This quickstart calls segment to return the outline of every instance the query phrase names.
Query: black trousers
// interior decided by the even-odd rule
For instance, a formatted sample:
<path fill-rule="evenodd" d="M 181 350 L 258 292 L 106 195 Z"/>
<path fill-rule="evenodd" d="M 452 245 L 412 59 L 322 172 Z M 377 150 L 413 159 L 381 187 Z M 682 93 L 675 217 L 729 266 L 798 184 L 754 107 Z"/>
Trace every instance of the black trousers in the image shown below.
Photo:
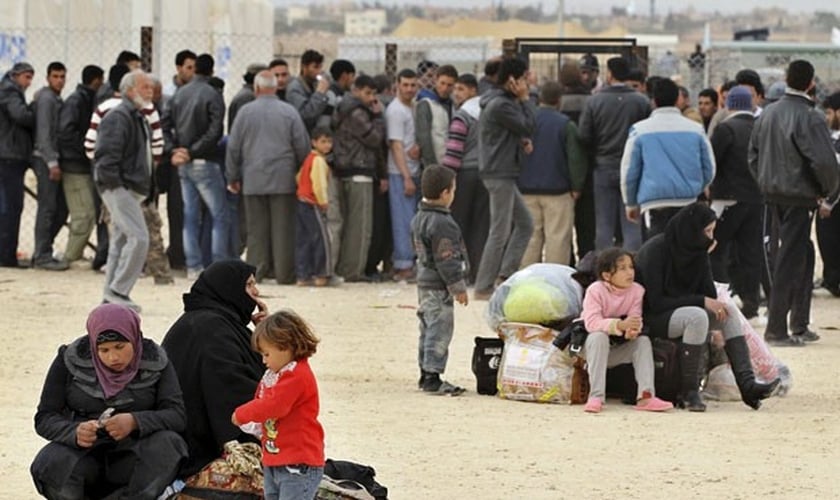
<path fill-rule="evenodd" d="M 20 161 L 0 161 L 0 266 L 9 267 L 18 267 L 17 253 L 21 216 L 24 203 L 24 177 L 27 166 L 26 162 Z"/>
<path fill-rule="evenodd" d="M 649 212 L 648 216 L 650 220 L 650 225 L 642 224 L 643 241 L 646 241 L 652 238 L 658 234 L 663 233 L 668 222 L 682 207 L 663 207 L 665 208 L 651 209 Z"/>
<path fill-rule="evenodd" d="M 477 169 L 459 169 L 456 178 L 457 190 L 451 208 L 451 214 L 461 229 L 469 260 L 468 283 L 474 283 L 489 231 L 490 222 L 489 193 L 479 177 Z"/>
<path fill-rule="evenodd" d="M 33 264 L 40 262 L 46 262 L 53 259 L 53 241 L 66 221 L 69 214 L 62 186 L 60 181 L 49 180 L 49 168 L 46 162 L 40 157 L 33 157 L 32 166 L 37 178 L 37 199 L 38 197 L 36 220 L 34 233 L 35 241 L 35 246 L 32 258 Z"/>
<path fill-rule="evenodd" d="M 180 176 L 174 171 L 169 177 L 169 186 L 167 190 L 167 213 L 169 240 L 169 245 L 166 252 L 172 269 L 184 269 L 186 265 L 183 244 L 183 202 L 180 181 Z"/>
<path fill-rule="evenodd" d="M 586 254 L 595 249 L 595 212 L 594 191 L 592 169 L 588 170 L 584 188 L 579 198 L 575 203 L 575 214 L 574 219 L 575 235 L 575 239 L 577 246 L 577 258 L 582 259 Z M 572 256 L 572 263 L 575 260 L 573 251 Z"/>
<path fill-rule="evenodd" d="M 818 244 L 823 263 L 823 285 L 828 288 L 835 288 L 840 286 L 840 209 L 836 205 L 828 218 L 817 218 L 816 227 L 816 231 Z"/>
<path fill-rule="evenodd" d="M 372 189 L 374 190 L 373 203 L 373 222 L 371 238 L 365 270 L 365 274 L 369 276 L 375 275 L 378 271 L 379 264 L 383 263 L 383 271 L 388 271 L 392 265 L 391 257 L 393 252 L 393 241 L 391 225 L 390 206 L 387 190 L 385 193 L 380 192 L 379 186 L 379 182 L 375 180 L 372 184 Z"/>
<path fill-rule="evenodd" d="M 788 313 L 790 313 L 789 327 L 791 333 L 802 333 L 807 327 L 809 322 L 815 258 L 815 248 L 810 238 L 813 210 L 806 207 L 772 204 L 767 204 L 772 229 L 777 229 L 778 239 L 769 241 L 769 246 L 775 253 L 771 278 L 772 292 L 770 296 L 768 310 L 768 322 L 764 338 L 771 339 L 785 338 L 788 334 Z"/>
<path fill-rule="evenodd" d="M 759 292 L 761 271 L 763 258 L 762 245 L 762 228 L 763 204 L 737 203 L 726 208 L 718 219 L 715 234 L 718 245 L 710 257 L 715 281 L 731 284 L 734 291 L 741 297 L 744 314 L 749 317 L 757 315 L 759 304 Z M 736 266 L 731 266 L 732 262 L 737 262 Z M 735 274 L 729 271 L 736 270 Z"/>

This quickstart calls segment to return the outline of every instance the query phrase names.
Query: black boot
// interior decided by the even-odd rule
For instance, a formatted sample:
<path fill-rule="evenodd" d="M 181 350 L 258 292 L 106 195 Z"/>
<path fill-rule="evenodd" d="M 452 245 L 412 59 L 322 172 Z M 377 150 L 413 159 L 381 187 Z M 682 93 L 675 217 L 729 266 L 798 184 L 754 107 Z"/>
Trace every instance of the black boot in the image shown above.
<path fill-rule="evenodd" d="M 733 373 L 744 403 L 756 410 L 761 406 L 761 400 L 770 397 L 780 382 L 779 378 L 768 384 L 764 384 L 756 383 L 750 360 L 748 347 L 743 336 L 739 336 L 726 341 L 725 348 Z"/>
<path fill-rule="evenodd" d="M 703 358 L 703 350 L 707 347 L 704 345 L 695 345 L 683 343 L 679 346 L 680 352 L 679 360 L 680 362 L 682 406 L 692 412 L 705 412 L 706 406 L 699 392 L 700 378 L 700 365 Z"/>

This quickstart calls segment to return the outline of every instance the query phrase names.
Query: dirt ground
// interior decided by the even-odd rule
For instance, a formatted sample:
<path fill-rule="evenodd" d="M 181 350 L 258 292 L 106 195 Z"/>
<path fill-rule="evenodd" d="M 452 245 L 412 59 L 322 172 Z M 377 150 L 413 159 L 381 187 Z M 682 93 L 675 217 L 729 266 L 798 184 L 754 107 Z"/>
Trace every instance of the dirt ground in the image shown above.
<path fill-rule="evenodd" d="M 614 498 L 779 498 L 836 498 L 839 482 L 836 467 L 840 460 L 840 387 L 835 383 L 840 352 L 840 302 L 819 289 L 814 300 L 813 321 L 824 340 L 807 348 L 776 350 L 793 372 L 794 388 L 786 398 L 772 398 L 757 412 L 739 403 L 710 403 L 705 415 L 676 411 L 666 414 L 644 414 L 611 399 L 601 415 L 585 415 L 581 407 L 511 402 L 475 394 L 475 380 L 469 368 L 474 336 L 492 335 L 482 318 L 484 301 L 456 309 L 456 328 L 446 378 L 471 390 L 459 398 L 429 396 L 417 390 L 415 288 L 405 284 L 348 284 L 332 289 L 307 289 L 263 283 L 260 291 L 271 309 L 292 308 L 311 321 L 323 341 L 312 363 L 320 385 L 327 456 L 373 465 L 394 499 L 465 498 L 498 499 Z M 83 334 L 86 314 L 99 302 L 103 275 L 79 269 L 55 274 L 46 271 L 0 269 L 0 330 L 5 340 L 0 348 L 0 474 L 4 479 L 0 499 L 38 498 L 28 472 L 30 462 L 44 442 L 33 430 L 33 418 L 45 373 L 59 346 Z M 179 275 L 174 286 L 154 286 L 150 277 L 140 280 L 132 296 L 143 308 L 143 331 L 158 342 L 182 311 L 181 295 L 190 283 Z"/>

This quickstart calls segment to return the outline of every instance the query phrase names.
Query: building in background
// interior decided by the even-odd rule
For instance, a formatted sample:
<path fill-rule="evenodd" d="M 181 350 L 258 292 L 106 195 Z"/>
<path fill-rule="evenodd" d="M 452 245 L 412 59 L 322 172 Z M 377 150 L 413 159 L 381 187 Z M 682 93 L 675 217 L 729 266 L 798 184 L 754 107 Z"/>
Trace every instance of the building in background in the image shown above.
<path fill-rule="evenodd" d="M 383 9 L 366 9 L 366 10 L 351 12 L 346 12 L 344 16 L 344 34 L 348 36 L 380 36 L 387 26 L 387 12 Z"/>

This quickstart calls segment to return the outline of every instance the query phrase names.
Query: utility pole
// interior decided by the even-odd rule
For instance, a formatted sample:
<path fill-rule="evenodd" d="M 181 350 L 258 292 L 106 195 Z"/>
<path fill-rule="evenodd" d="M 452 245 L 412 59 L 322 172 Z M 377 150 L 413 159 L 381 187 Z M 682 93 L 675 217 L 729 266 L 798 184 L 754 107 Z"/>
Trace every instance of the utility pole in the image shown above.
<path fill-rule="evenodd" d="M 564 8 L 565 0 L 558 0 L 557 11 L 557 31 L 559 39 L 564 37 Z"/>

